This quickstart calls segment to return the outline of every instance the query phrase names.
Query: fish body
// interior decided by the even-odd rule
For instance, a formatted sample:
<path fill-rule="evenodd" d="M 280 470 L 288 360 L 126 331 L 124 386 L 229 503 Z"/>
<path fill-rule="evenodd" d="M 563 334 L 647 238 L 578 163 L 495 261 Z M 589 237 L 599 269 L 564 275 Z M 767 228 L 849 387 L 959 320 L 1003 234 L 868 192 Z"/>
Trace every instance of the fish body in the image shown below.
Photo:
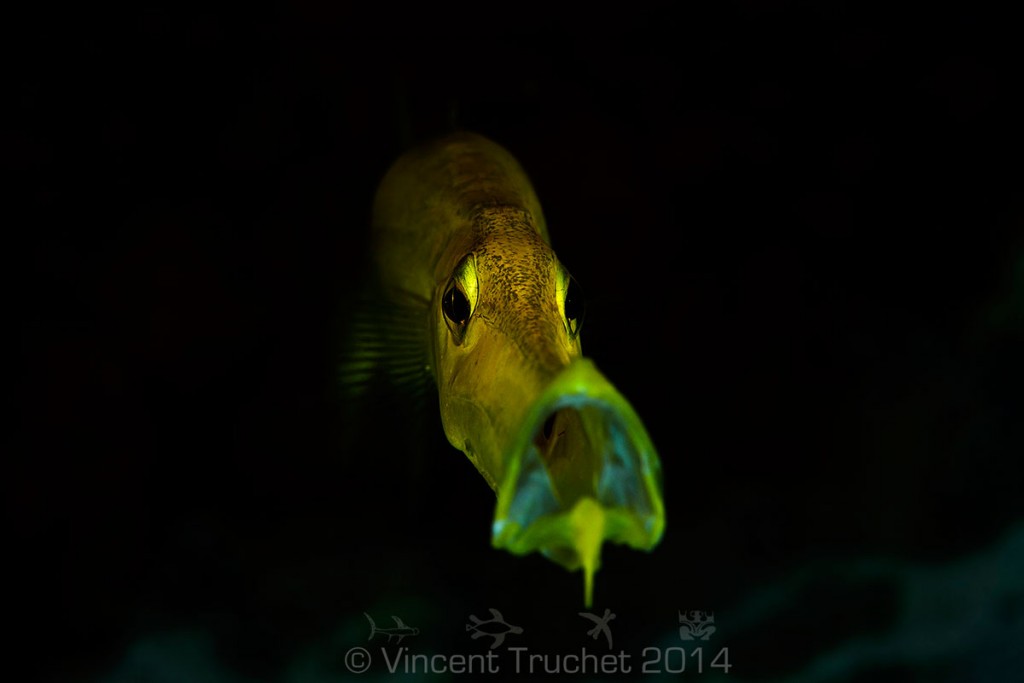
<path fill-rule="evenodd" d="M 585 569 L 585 601 L 589 606 L 601 543 L 607 540 L 650 551 L 657 543 L 665 526 L 658 456 L 641 421 L 626 400 L 582 353 L 580 335 L 584 306 L 580 288 L 552 249 L 542 208 L 527 175 L 508 151 L 482 136 L 460 132 L 417 148 L 400 157 L 383 177 L 374 200 L 372 238 L 380 307 L 390 311 L 375 342 L 369 332 L 354 343 L 342 376 L 366 379 L 375 365 L 390 365 L 389 375 L 400 382 L 425 381 L 437 387 L 443 430 L 452 445 L 464 453 L 498 496 L 492 544 L 520 555 L 538 550 L 569 569 Z"/>

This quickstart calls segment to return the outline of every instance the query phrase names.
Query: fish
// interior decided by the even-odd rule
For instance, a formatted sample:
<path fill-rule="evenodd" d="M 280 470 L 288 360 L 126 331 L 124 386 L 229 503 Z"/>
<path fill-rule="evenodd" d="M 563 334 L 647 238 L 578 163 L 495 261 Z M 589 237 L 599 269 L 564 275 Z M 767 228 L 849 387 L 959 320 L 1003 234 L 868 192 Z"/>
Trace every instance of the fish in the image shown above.
<path fill-rule="evenodd" d="M 524 169 L 505 147 L 475 132 L 459 131 L 424 143 L 402 154 L 383 175 L 373 200 L 370 246 L 374 273 L 370 304 L 354 317 L 339 374 L 348 396 L 357 396 L 380 377 L 413 393 L 436 390 L 442 427 L 449 442 L 467 457 L 497 497 L 491 535 L 492 546 L 519 556 L 538 552 L 571 571 L 584 572 L 584 605 L 590 607 L 602 543 L 611 542 L 650 552 L 660 542 L 665 526 L 661 462 L 650 436 L 634 408 L 581 350 L 581 330 L 586 310 L 582 289 L 554 252 L 540 201 Z"/>
<path fill-rule="evenodd" d="M 392 615 L 392 618 L 396 625 L 393 627 L 378 627 L 370 615 L 364 612 L 364 614 L 369 622 L 371 629 L 368 640 L 372 640 L 375 635 L 379 633 L 387 636 L 390 643 L 393 637 L 397 637 L 399 644 L 405 636 L 414 636 L 419 634 L 419 628 L 407 626 L 400 617 Z"/>

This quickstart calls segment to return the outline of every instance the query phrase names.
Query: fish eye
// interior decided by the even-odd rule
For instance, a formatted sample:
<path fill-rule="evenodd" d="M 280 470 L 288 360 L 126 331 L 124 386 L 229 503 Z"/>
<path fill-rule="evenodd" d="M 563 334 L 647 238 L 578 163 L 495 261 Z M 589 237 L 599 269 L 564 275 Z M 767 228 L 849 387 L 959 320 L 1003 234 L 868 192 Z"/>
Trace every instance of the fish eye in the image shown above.
<path fill-rule="evenodd" d="M 566 319 L 570 338 L 574 338 L 578 336 L 583 321 L 585 310 L 584 298 L 582 289 L 575 279 L 570 275 L 567 282 L 565 299 L 563 305 L 564 314 Z"/>
<path fill-rule="evenodd" d="M 475 307 L 477 292 L 477 283 L 475 261 L 473 254 L 469 254 L 461 260 L 455 269 L 445 289 L 441 299 L 441 308 L 445 317 L 445 321 L 457 344 L 461 344 L 467 325 Z"/>
<path fill-rule="evenodd" d="M 442 309 L 447 318 L 451 323 L 461 326 L 465 325 L 468 320 L 470 313 L 470 305 L 468 300 L 465 295 L 461 290 L 454 279 L 451 279 L 442 300 Z"/>

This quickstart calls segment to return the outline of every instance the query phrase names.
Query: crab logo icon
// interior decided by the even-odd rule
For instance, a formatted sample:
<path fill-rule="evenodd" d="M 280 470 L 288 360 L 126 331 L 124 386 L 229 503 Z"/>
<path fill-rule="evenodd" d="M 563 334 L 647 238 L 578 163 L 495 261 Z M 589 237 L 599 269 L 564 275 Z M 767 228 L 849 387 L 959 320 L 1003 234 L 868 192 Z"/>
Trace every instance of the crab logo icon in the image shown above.
<path fill-rule="evenodd" d="M 707 641 L 716 630 L 714 616 L 714 612 L 707 612 L 696 610 L 691 610 L 687 612 L 678 612 L 679 623 L 682 625 L 679 628 L 679 633 L 681 640 L 690 641 L 698 639 Z"/>

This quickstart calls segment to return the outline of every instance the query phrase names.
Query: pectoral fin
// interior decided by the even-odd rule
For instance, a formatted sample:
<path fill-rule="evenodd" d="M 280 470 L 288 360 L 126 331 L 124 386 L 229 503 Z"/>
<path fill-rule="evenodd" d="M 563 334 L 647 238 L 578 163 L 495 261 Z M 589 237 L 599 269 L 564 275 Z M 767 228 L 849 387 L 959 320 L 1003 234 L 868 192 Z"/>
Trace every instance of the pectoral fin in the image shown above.
<path fill-rule="evenodd" d="M 364 397 L 377 383 L 385 383 L 413 396 L 423 395 L 431 384 L 431 375 L 427 368 L 429 356 L 427 330 L 428 302 L 392 292 L 384 286 L 368 286 L 349 312 L 338 371 L 343 397 L 350 400 Z"/>

